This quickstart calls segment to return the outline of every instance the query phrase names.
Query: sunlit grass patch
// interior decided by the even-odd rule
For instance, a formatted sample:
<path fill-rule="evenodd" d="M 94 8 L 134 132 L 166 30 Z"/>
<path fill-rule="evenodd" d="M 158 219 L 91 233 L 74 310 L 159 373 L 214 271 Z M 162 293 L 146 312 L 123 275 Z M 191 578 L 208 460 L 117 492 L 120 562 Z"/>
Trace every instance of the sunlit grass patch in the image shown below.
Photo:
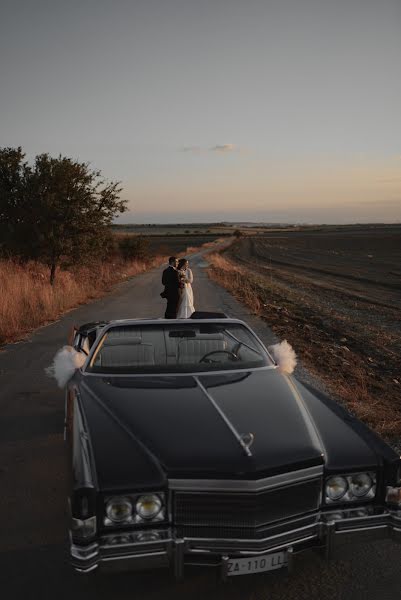
<path fill-rule="evenodd" d="M 21 338 L 24 334 L 47 322 L 51 321 L 59 317 L 63 312 L 89 300 L 101 296 L 114 284 L 129 277 L 142 273 L 165 262 L 166 258 L 158 256 L 149 261 L 116 261 L 104 262 L 88 267 L 77 267 L 72 270 L 59 270 L 54 285 L 50 286 L 48 269 L 39 263 L 31 261 L 23 266 L 12 260 L 0 260 L 0 285 L 2 292 L 0 296 L 0 343 L 4 343 Z"/>
<path fill-rule="evenodd" d="M 58 269 L 53 287 L 49 282 L 49 269 L 41 263 L 31 261 L 23 265 L 14 260 L 0 260 L 0 345 L 23 338 L 29 332 L 40 326 L 56 319 L 65 312 L 81 304 L 102 296 L 115 284 L 167 263 L 168 256 L 156 255 L 144 260 L 123 260 L 117 257 L 87 266 L 76 267 L 69 269 Z M 199 251 L 202 247 L 188 247 L 184 254 L 186 255 Z"/>

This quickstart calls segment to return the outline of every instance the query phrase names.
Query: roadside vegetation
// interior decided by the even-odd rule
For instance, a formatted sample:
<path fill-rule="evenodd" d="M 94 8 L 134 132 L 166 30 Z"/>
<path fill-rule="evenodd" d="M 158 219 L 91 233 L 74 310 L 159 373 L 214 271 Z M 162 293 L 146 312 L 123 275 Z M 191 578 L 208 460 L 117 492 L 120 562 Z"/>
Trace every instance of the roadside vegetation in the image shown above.
<path fill-rule="evenodd" d="M 116 259 L 76 268 L 72 270 L 60 269 L 55 284 L 51 286 L 48 280 L 48 268 L 39 262 L 31 261 L 21 264 L 12 259 L 0 261 L 0 284 L 2 292 L 0 296 L 0 345 L 23 338 L 27 333 L 40 326 L 56 319 L 63 313 L 81 304 L 102 296 L 112 285 L 145 271 L 164 262 L 164 257 L 155 256 L 150 260 L 128 260 Z"/>
<path fill-rule="evenodd" d="M 126 211 L 126 201 L 120 199 L 121 188 L 119 182 L 107 182 L 98 171 L 91 169 L 89 164 L 61 156 L 54 158 L 46 154 L 37 155 L 32 164 L 27 163 L 22 147 L 0 149 L 0 251 L 3 256 L 15 258 L 22 262 L 35 260 L 48 267 L 49 281 L 53 285 L 59 268 L 87 264 L 107 257 L 112 240 L 110 226 L 117 215 Z"/>
<path fill-rule="evenodd" d="M 51 285 L 48 278 L 48 267 L 39 262 L 32 261 L 21 263 L 13 259 L 0 260 L 0 288 L 2 292 L 0 296 L 0 345 L 21 339 L 34 329 L 57 319 L 60 315 L 77 306 L 102 296 L 114 285 L 136 275 L 167 263 L 168 257 L 174 250 L 174 237 L 168 254 L 148 254 L 148 240 L 132 236 L 121 245 L 121 240 L 116 240 L 117 251 L 110 255 L 107 260 L 69 269 L 59 269 L 55 283 Z M 181 253 L 185 256 L 198 251 L 200 247 L 189 246 Z M 219 240 L 201 245 L 207 248 L 214 247 Z"/>
<path fill-rule="evenodd" d="M 342 300 L 338 291 L 327 290 L 311 283 L 310 279 L 282 272 L 276 264 L 274 270 L 269 262 L 241 262 L 235 255 L 238 248 L 235 243 L 224 254 L 214 253 L 208 256 L 210 277 L 226 288 L 257 315 L 265 320 L 280 339 L 286 338 L 294 348 L 302 364 L 323 383 L 330 394 L 344 405 L 354 414 L 400 450 L 401 428 L 401 397 L 400 356 L 397 352 L 401 337 L 396 328 L 384 327 L 371 306 L 360 308 L 370 314 L 370 318 L 359 316 L 355 308 L 358 303 L 353 298 L 351 307 L 347 307 L 347 299 Z M 391 311 L 387 308 L 383 312 L 388 319 Z M 393 318 L 397 319 L 395 307 Z"/>
<path fill-rule="evenodd" d="M 61 156 L 54 158 L 46 154 L 39 155 L 29 164 L 21 147 L 0 149 L 0 345 L 21 339 L 29 332 L 40 326 L 56 319 L 64 312 L 102 295 L 115 284 L 166 262 L 169 254 L 178 253 L 184 255 L 196 250 L 189 235 L 180 239 L 178 248 L 172 235 L 168 240 L 151 240 L 137 233 L 128 233 L 113 227 L 113 219 L 126 210 L 126 201 L 120 199 L 121 188 L 119 182 L 107 182 L 98 171 L 92 170 L 88 164 Z M 218 237 L 214 234 L 203 240 L 196 236 L 197 247 Z"/>

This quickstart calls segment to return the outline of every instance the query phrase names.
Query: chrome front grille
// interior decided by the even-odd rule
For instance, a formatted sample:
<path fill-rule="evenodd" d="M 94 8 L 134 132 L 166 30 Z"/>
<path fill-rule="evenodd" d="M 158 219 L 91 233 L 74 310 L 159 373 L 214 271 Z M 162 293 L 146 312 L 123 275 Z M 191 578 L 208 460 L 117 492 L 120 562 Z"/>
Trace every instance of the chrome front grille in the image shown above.
<path fill-rule="evenodd" d="M 242 531 L 242 535 L 252 535 L 252 530 L 295 517 L 309 514 L 318 508 L 320 500 L 321 477 L 268 490 L 255 492 L 208 492 L 184 491 L 178 490 L 174 492 L 174 524 L 182 531 L 191 530 L 195 527 L 198 531 L 216 529 L 222 532 L 232 528 Z"/>

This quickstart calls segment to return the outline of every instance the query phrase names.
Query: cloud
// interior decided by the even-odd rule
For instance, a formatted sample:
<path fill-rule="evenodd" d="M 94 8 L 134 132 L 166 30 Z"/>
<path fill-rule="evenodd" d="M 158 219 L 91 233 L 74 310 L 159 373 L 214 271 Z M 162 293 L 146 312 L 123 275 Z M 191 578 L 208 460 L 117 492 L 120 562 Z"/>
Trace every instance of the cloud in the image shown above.
<path fill-rule="evenodd" d="M 216 145 L 210 148 L 210 151 L 221 153 L 225 153 L 232 152 L 236 150 L 236 146 L 233 144 L 224 144 L 220 145 Z"/>
<path fill-rule="evenodd" d="M 232 152 L 239 150 L 237 146 L 233 144 L 219 144 L 221 145 L 216 145 L 206 149 L 199 146 L 185 146 L 179 149 L 180 152 L 196 154 L 199 154 L 206 151 L 214 152 L 222 154 Z"/>
<path fill-rule="evenodd" d="M 198 146 L 185 146 L 187 147 L 183 147 L 179 150 L 182 152 L 190 153 L 194 153 L 197 154 L 201 152 L 201 148 Z"/>

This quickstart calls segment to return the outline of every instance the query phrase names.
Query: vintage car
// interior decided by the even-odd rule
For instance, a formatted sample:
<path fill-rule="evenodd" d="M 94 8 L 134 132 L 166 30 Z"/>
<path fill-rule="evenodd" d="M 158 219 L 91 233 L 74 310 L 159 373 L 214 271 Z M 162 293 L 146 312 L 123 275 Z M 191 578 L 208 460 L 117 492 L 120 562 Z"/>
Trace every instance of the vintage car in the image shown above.
<path fill-rule="evenodd" d="M 71 491 L 69 502 L 71 517 L 70 539 L 72 564 L 78 572 L 87 573 L 99 567 L 137 570 L 168 566 L 178 579 L 183 577 L 185 565 L 214 566 L 226 577 L 294 566 L 298 553 L 315 549 L 328 558 L 351 542 L 363 542 L 388 537 L 401 540 L 401 488 L 400 457 L 367 427 L 326 396 L 283 373 L 261 341 L 244 322 L 218 315 L 194 313 L 193 318 L 185 320 L 146 319 L 91 323 L 76 329 L 73 343 L 75 350 L 86 355 L 84 365 L 75 371 L 67 386 L 65 432 L 70 451 Z"/>

